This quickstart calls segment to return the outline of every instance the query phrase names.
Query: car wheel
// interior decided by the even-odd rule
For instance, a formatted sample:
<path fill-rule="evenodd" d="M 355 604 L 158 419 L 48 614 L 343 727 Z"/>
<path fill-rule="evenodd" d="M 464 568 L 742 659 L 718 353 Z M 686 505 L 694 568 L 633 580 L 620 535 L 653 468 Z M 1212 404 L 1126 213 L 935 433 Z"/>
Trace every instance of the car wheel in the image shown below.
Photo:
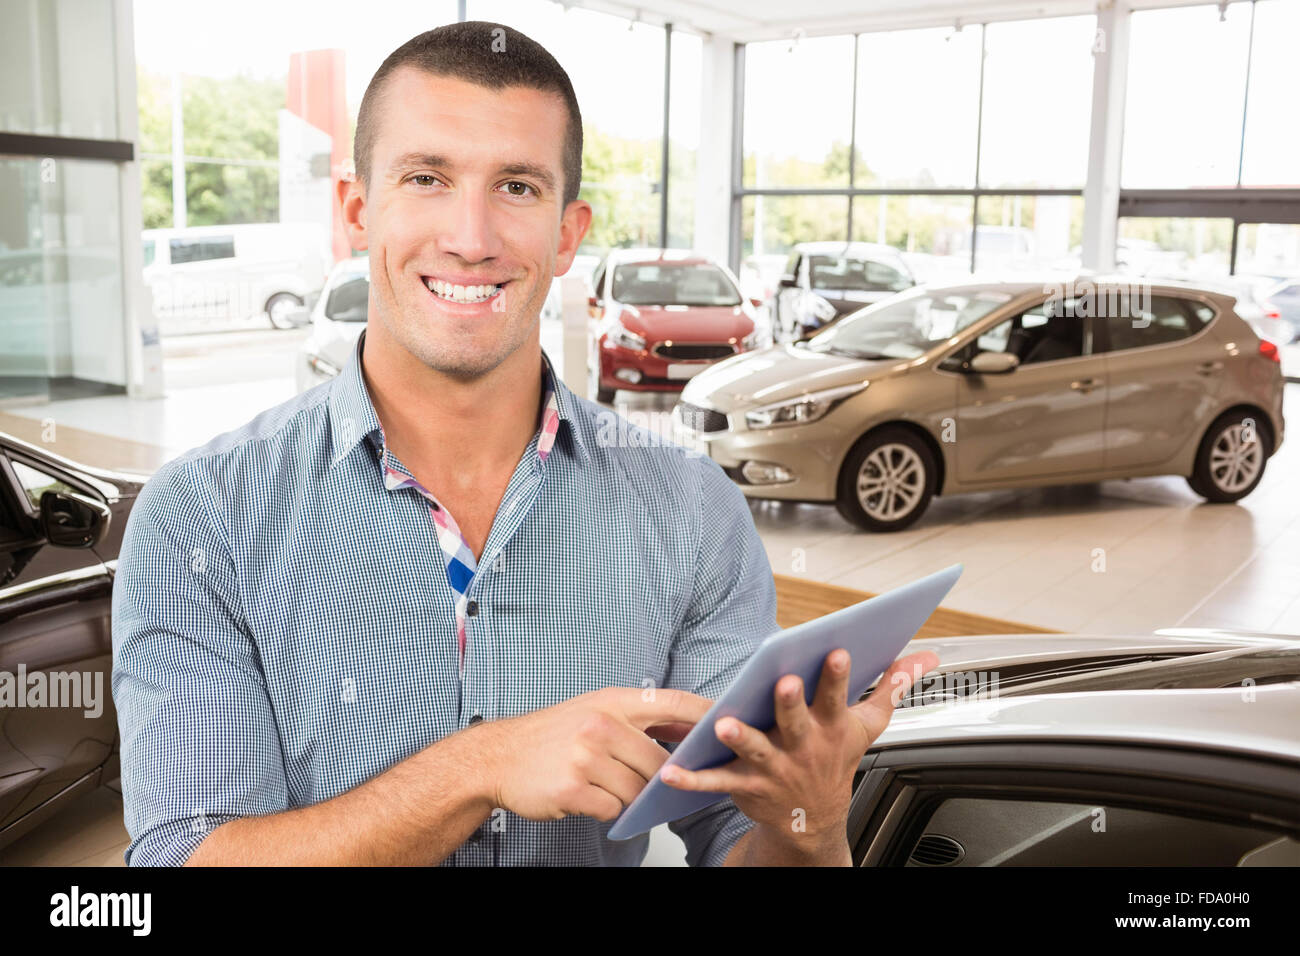
<path fill-rule="evenodd" d="M 1226 503 L 1236 501 L 1251 493 L 1261 480 L 1269 453 L 1270 437 L 1266 427 L 1253 416 L 1239 411 L 1220 416 L 1208 429 L 1199 449 L 1193 473 L 1188 482 L 1193 491 L 1212 502 Z M 1248 421 L 1253 422 L 1253 437 L 1245 432 Z"/>
<path fill-rule="evenodd" d="M 906 429 L 888 427 L 874 432 L 860 440 L 850 452 L 841 471 L 836 508 L 845 519 L 867 530 L 885 532 L 901 530 L 911 525 L 924 513 L 933 495 L 937 469 L 932 452 L 923 441 Z"/>
<path fill-rule="evenodd" d="M 294 327 L 287 317 L 289 313 L 303 305 L 303 299 L 290 293 L 282 292 L 273 295 L 269 298 L 265 306 L 265 311 L 273 328 L 281 330 L 286 330 Z"/>

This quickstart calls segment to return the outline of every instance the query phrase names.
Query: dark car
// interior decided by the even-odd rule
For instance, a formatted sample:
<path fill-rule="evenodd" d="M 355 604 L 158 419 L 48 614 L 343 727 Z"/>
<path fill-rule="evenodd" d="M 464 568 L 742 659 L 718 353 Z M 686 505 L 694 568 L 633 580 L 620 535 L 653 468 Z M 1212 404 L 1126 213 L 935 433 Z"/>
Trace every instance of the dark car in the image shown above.
<path fill-rule="evenodd" d="M 797 244 L 791 251 L 769 308 L 777 335 L 783 341 L 800 340 L 826 328 L 845 315 L 881 301 L 916 284 L 915 279 L 897 251 L 890 246 L 859 242 L 822 241 Z"/>
<path fill-rule="evenodd" d="M 78 464 L 0 432 L 0 682 L 0 807 L 0 847 L 7 845 L 68 804 L 76 796 L 119 777 L 117 723 L 111 688 L 111 591 L 118 553 L 129 512 L 146 476 L 120 474 Z"/>

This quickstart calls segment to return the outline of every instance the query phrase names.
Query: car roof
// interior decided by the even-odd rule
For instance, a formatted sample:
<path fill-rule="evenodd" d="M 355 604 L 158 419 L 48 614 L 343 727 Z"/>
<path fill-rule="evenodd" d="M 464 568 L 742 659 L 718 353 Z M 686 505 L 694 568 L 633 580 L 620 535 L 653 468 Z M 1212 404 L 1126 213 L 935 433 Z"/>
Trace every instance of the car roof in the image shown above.
<path fill-rule="evenodd" d="M 1243 705 L 1243 688 L 1151 688 L 1036 692 L 1032 687 L 1025 695 L 981 698 L 978 694 L 941 703 L 899 708 L 874 747 L 885 747 L 967 741 L 1071 739 L 1166 743 L 1260 753 L 1300 759 L 1300 736 L 1293 730 L 1300 719 L 1300 682 L 1289 681 L 1253 687 L 1250 706 Z M 1113 635 L 1045 633 L 965 636 L 912 640 L 901 654 L 930 649 L 940 658 L 939 672 L 965 669 L 993 671 L 1021 664 L 1063 662 L 1100 656 L 1185 655 L 1184 662 L 1205 654 L 1227 657 L 1238 651 L 1245 657 L 1276 648 L 1300 648 L 1300 637 L 1220 628 L 1170 628 L 1150 634 Z M 1182 664 L 1159 662 L 1130 666 L 1145 669 L 1157 680 Z"/>
<path fill-rule="evenodd" d="M 1123 635 L 1043 633 L 972 635 L 937 638 L 913 639 L 899 655 L 928 650 L 939 656 L 940 669 L 977 666 L 993 668 L 1038 662 L 1064 661 L 1095 656 L 1192 653 L 1215 651 L 1233 647 L 1262 648 L 1290 645 L 1300 640 L 1296 637 L 1249 631 L 1201 628 L 1165 629 L 1151 634 L 1127 634 Z"/>
<path fill-rule="evenodd" d="M 610 249 L 605 261 L 607 266 L 636 263 L 671 262 L 683 264 L 700 264 L 719 265 L 714 258 L 698 251 L 683 249 L 652 247 Z"/>
<path fill-rule="evenodd" d="M 960 277 L 942 277 L 914 289 L 982 291 L 1007 293 L 1017 297 L 1033 293 L 1046 295 L 1058 289 L 1067 292 L 1081 292 L 1090 288 L 1116 286 L 1140 286 L 1154 294 L 1168 291 L 1200 294 L 1211 298 L 1232 301 L 1234 297 L 1216 288 L 1213 281 L 1200 283 L 1174 278 L 1157 278 L 1116 273 L 1091 273 L 1086 271 L 1044 272 L 1019 272 L 1012 275 L 988 272 L 980 272 Z"/>
<path fill-rule="evenodd" d="M 795 245 L 792 251 L 813 255 L 821 254 L 852 257 L 853 258 L 885 258 L 893 260 L 901 260 L 902 256 L 898 250 L 891 246 L 884 244 L 855 241 L 827 241 L 823 240 L 800 243 Z"/>
<path fill-rule="evenodd" d="M 1161 744 L 1258 754 L 1300 761 L 1300 736 L 1294 731 L 1300 718 L 1300 681 L 1251 687 L 1247 698 L 1243 688 L 1116 690 L 973 699 L 896 710 L 887 729 L 872 746 L 872 750 L 943 743 L 1063 741 Z"/>

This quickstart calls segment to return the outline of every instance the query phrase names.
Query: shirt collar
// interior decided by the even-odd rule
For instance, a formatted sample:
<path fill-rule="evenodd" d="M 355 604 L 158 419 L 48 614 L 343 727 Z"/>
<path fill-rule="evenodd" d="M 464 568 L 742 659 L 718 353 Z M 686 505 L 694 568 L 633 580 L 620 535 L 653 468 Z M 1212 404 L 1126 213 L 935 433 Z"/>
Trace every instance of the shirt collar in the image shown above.
<path fill-rule="evenodd" d="M 380 450 L 381 427 L 364 381 L 361 364 L 365 334 L 363 330 L 344 368 L 331 384 L 328 402 L 331 437 L 331 465 L 336 464 L 349 454 L 362 439 L 368 439 L 376 449 Z M 590 460 L 590 455 L 582 440 L 577 424 L 578 404 L 576 398 L 556 373 L 551 358 L 542 350 L 544 386 L 553 389 L 561 424 L 560 430 L 568 432 L 572 451 L 582 461 Z"/>

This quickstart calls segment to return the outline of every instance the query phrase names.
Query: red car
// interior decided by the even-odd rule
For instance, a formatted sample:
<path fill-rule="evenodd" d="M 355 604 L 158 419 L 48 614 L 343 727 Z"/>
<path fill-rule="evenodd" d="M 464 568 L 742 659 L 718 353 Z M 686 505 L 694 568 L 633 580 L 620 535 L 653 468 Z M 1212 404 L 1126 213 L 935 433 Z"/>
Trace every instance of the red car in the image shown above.
<path fill-rule="evenodd" d="M 593 273 L 589 313 L 595 324 L 588 366 L 591 393 L 599 402 L 612 402 L 617 390 L 679 392 L 687 380 L 724 358 L 770 344 L 770 332 L 757 321 L 754 302 L 743 298 L 734 274 L 709 257 L 685 250 L 618 249 L 611 252 Z"/>

